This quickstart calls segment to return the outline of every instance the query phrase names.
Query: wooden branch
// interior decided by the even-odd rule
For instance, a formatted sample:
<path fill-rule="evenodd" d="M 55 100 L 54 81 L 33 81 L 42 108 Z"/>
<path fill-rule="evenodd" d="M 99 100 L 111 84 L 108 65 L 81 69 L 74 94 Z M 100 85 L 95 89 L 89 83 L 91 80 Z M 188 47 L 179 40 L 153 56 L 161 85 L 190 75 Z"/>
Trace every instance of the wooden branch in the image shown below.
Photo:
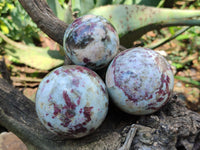
<path fill-rule="evenodd" d="M 132 125 L 128 133 L 125 141 L 122 147 L 117 150 L 129 150 L 131 146 L 131 144 L 136 133 L 137 129 L 135 126 L 135 124 L 132 124 Z"/>
<path fill-rule="evenodd" d="M 34 145 L 38 145 L 43 137 L 47 139 L 51 138 L 53 135 L 45 131 L 47 130 L 42 126 L 37 118 L 35 110 L 34 103 L 32 102 L 21 93 L 20 92 L 16 90 L 4 80 L 0 79 L 0 107 L 0 124 L 5 127 L 9 130 L 13 132 L 19 137 L 26 143 L 31 143 Z M 36 127 L 37 128 L 32 128 L 32 127 Z M 28 136 L 29 138 L 26 137 Z"/>
<path fill-rule="evenodd" d="M 120 128 L 116 128 L 114 125 L 118 124 L 121 120 L 123 116 L 119 117 L 117 116 L 118 119 L 116 119 L 116 116 L 111 115 L 107 118 L 105 122 L 95 133 L 88 136 L 84 138 L 77 140 L 64 140 L 64 138 L 56 135 L 46 130 L 40 122 L 37 116 L 35 109 L 34 103 L 32 102 L 21 93 L 15 89 L 4 80 L 0 78 L 0 125 L 1 125 L 16 134 L 20 138 L 21 138 L 24 143 L 26 143 L 27 147 L 32 147 L 44 150 L 47 149 L 47 150 L 78 149 L 93 149 L 95 145 L 96 147 L 100 146 L 104 149 L 115 149 L 119 147 L 121 142 L 120 141 L 121 136 L 119 132 Z M 108 140 L 112 138 L 112 142 Z"/>
<path fill-rule="evenodd" d="M 46 0 L 19 0 L 19 1 L 32 19 L 42 31 L 48 35 L 48 36 L 61 45 L 63 45 L 63 39 L 64 33 L 67 27 L 67 24 L 60 20 L 54 15 L 52 10 L 50 8 L 46 2 Z"/>
<path fill-rule="evenodd" d="M 159 111 L 151 115 L 136 117 L 138 116 L 129 115 L 122 112 L 111 103 L 109 108 L 109 112 L 106 119 L 100 127 L 92 134 L 80 139 L 70 140 L 71 139 L 66 140 L 62 137 L 54 134 L 46 130 L 40 122 L 36 113 L 34 103 L 17 90 L 12 87 L 8 82 L 0 78 L 0 125 L 15 133 L 29 148 L 47 150 L 56 150 L 73 149 L 80 150 L 101 149 L 105 149 L 109 150 L 118 149 L 124 145 L 129 148 L 131 141 L 133 138 L 132 144 L 130 149 L 146 148 L 159 149 L 166 148 L 170 149 L 175 148 L 176 145 L 182 145 L 186 147 L 189 145 L 189 147 L 198 146 L 198 141 L 194 142 L 200 132 L 200 115 L 197 113 L 187 109 L 180 101 L 174 98 L 170 100 L 168 104 Z M 137 132 L 131 130 L 131 123 L 137 130 Z"/>

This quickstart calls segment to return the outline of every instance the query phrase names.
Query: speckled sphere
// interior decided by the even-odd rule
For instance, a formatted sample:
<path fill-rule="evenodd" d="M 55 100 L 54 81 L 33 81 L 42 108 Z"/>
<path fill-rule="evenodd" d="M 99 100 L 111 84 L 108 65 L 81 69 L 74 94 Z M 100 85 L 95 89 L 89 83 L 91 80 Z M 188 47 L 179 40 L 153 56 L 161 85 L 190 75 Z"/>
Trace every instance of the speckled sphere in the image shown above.
<path fill-rule="evenodd" d="M 64 49 L 67 56 L 71 59 L 74 64 L 79 65 L 85 66 L 91 69 L 97 70 L 102 68 L 106 66 L 114 57 L 118 52 L 119 42 L 119 38 L 117 33 L 112 25 L 104 18 L 99 16 L 91 15 L 86 15 L 76 19 L 66 30 L 64 35 L 63 44 Z"/>
<path fill-rule="evenodd" d="M 85 67 L 73 65 L 69 66 L 63 66 L 56 69 L 49 73 L 42 81 L 39 86 L 36 96 L 36 111 L 39 118 L 43 125 L 50 131 L 56 134 L 61 135 L 67 138 L 79 138 L 89 134 L 99 127 L 103 121 L 106 116 L 108 109 L 108 96 L 105 84 L 97 74 L 91 70 Z"/>
<path fill-rule="evenodd" d="M 172 94 L 174 83 L 174 79 L 172 70 L 170 65 L 165 58 L 156 52 L 152 50 L 144 48 L 134 48 L 126 50 L 118 54 L 113 60 L 109 66 L 106 75 L 106 83 L 109 94 L 116 105 L 122 110 L 130 114 L 137 115 L 143 115 L 150 114 L 158 110 L 165 104 L 166 104 Z"/>

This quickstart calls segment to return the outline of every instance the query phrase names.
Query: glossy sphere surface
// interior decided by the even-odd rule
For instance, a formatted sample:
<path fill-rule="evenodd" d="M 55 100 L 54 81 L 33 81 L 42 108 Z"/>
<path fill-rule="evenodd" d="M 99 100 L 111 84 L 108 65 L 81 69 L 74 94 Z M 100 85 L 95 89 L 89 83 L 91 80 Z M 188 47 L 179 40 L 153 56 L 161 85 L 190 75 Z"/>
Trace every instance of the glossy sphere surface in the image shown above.
<path fill-rule="evenodd" d="M 172 93 L 174 83 L 174 79 L 172 70 L 170 64 L 166 60 L 166 59 L 156 52 L 152 50 L 143 48 L 132 48 L 134 49 L 129 49 L 118 54 L 113 60 L 109 66 L 106 75 L 106 83 L 109 94 L 116 105 L 122 110 L 130 114 L 139 115 L 143 115 L 152 113 L 156 111 L 162 107 L 169 99 Z"/>
<path fill-rule="evenodd" d="M 74 64 L 85 66 L 92 69 L 99 69 L 105 67 L 114 57 L 117 54 L 119 45 L 119 40 L 118 35 L 115 30 L 113 26 L 104 18 L 99 16 L 91 15 L 86 15 L 79 18 L 78 18 L 66 29 L 63 41 L 63 45 L 66 55 L 71 59 Z"/>
<path fill-rule="evenodd" d="M 77 138 L 82 137 L 92 132 L 100 126 L 106 116 L 108 109 L 108 96 L 106 88 L 104 83 L 101 79 L 96 73 L 89 69 L 81 66 L 72 65 L 70 66 L 63 66 L 56 69 L 49 73 L 42 81 L 39 86 L 36 96 L 36 110 L 39 118 L 43 125 L 50 131 L 59 135 L 63 135 L 67 138 Z"/>

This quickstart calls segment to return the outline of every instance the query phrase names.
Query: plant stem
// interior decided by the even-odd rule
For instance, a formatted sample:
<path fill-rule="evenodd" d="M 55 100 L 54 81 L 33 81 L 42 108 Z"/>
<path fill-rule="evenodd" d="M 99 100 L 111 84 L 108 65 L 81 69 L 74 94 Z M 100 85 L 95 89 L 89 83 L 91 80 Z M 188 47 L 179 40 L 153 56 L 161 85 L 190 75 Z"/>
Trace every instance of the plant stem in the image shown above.
<path fill-rule="evenodd" d="M 193 26 L 188 26 L 190 27 L 186 27 L 180 30 L 173 35 L 164 39 L 161 40 L 155 44 L 151 45 L 144 46 L 150 48 L 151 49 L 155 49 L 165 44 L 174 39 L 186 31 L 192 27 Z"/>
<path fill-rule="evenodd" d="M 198 81 L 196 81 L 190 78 L 186 77 L 179 76 L 175 76 L 175 79 L 181 80 L 181 81 L 189 83 L 195 85 L 195 86 L 200 87 L 200 82 Z"/>

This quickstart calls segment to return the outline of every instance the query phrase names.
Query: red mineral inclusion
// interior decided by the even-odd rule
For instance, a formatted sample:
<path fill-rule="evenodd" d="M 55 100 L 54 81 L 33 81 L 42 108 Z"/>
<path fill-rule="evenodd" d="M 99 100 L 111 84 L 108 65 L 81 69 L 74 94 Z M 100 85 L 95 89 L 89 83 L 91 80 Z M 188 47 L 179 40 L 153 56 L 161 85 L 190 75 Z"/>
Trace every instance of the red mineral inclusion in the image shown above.
<path fill-rule="evenodd" d="M 46 124 L 50 127 L 52 127 L 51 123 L 49 122 Z"/>
<path fill-rule="evenodd" d="M 80 96 L 77 101 L 77 104 L 80 105 Z"/>
<path fill-rule="evenodd" d="M 55 70 L 54 73 L 57 75 L 59 75 L 59 70 Z"/>
<path fill-rule="evenodd" d="M 72 84 L 76 86 L 77 88 L 79 85 L 79 79 L 78 78 L 74 78 L 72 81 Z"/>
<path fill-rule="evenodd" d="M 75 115 L 74 110 L 76 108 L 76 104 L 73 103 L 70 98 L 68 94 L 67 95 L 67 91 L 63 91 L 63 97 L 65 101 L 66 104 L 67 105 L 62 108 L 65 109 L 66 109 L 65 115 L 65 119 L 63 120 L 62 121 L 61 125 L 65 127 L 68 127 L 71 121 L 71 117 L 72 119 Z M 78 125 L 73 126 L 73 128 L 70 128 L 68 134 L 72 136 L 74 135 L 72 134 L 76 134 L 82 132 L 86 132 L 87 130 L 87 128 L 83 126 L 86 125 L 90 120 L 91 122 L 91 109 L 92 111 L 93 107 L 84 107 L 83 112 L 85 119 L 86 120 L 82 123 L 76 124 Z M 54 104 L 54 115 L 56 115 L 61 112 L 60 108 L 59 110 Z M 80 97 L 77 102 L 79 106 L 80 102 Z M 82 109 L 80 109 L 79 113 L 82 113 Z"/>
<path fill-rule="evenodd" d="M 165 94 L 170 92 L 169 89 L 169 84 L 170 80 L 168 76 L 164 77 L 166 76 L 163 74 L 161 76 L 160 82 L 161 80 L 161 84 L 160 87 L 159 87 L 157 92 L 155 93 L 161 95 L 165 95 Z M 162 89 L 164 85 L 164 83 L 166 87 L 166 91 Z"/>
<path fill-rule="evenodd" d="M 102 85 L 101 86 L 101 90 L 102 90 L 105 95 L 106 93 L 106 91 Z"/>
<path fill-rule="evenodd" d="M 68 132 L 68 136 L 73 137 L 75 136 L 73 135 L 75 135 L 82 132 L 83 133 L 87 131 L 87 128 L 83 127 L 83 125 L 82 124 L 78 124 L 76 125 L 72 128 L 70 128 Z"/>
<path fill-rule="evenodd" d="M 121 52 L 118 56 L 117 55 L 113 61 L 112 68 L 113 66 L 114 74 L 113 72 L 114 76 L 115 85 L 124 91 L 125 95 L 130 99 L 128 100 L 133 100 L 131 101 L 136 102 L 139 100 L 135 98 L 134 97 L 133 95 L 126 92 L 127 90 L 126 89 L 126 85 L 125 87 L 123 86 L 122 85 L 120 82 L 122 80 L 118 79 L 118 78 L 121 73 L 120 71 L 119 73 L 119 68 L 117 68 L 116 62 L 118 58 L 119 57 L 123 56 L 126 52 L 126 51 Z"/>
<path fill-rule="evenodd" d="M 71 121 L 70 119 L 66 117 L 64 120 L 63 119 L 61 125 L 64 127 L 68 127 Z"/>
<path fill-rule="evenodd" d="M 83 109 L 81 108 L 79 111 L 79 113 L 82 113 Z"/>
<path fill-rule="evenodd" d="M 86 119 L 87 120 L 83 123 L 88 123 L 91 119 L 91 109 L 92 111 L 93 107 L 84 107 L 84 115 Z"/>
<path fill-rule="evenodd" d="M 83 61 L 85 63 L 89 63 L 90 61 L 90 59 L 86 58 L 84 58 Z"/>
<path fill-rule="evenodd" d="M 86 73 L 87 73 L 92 76 L 95 77 L 97 76 L 95 72 L 85 67 L 80 66 L 76 66 L 76 69 L 80 71 L 80 72 L 85 74 Z"/>
<path fill-rule="evenodd" d="M 70 97 L 68 96 L 67 91 L 63 91 L 63 97 L 65 101 L 66 105 L 67 108 L 71 109 L 75 109 L 76 108 L 76 104 L 75 104 L 72 102 L 71 101 Z"/>
<path fill-rule="evenodd" d="M 82 22 L 82 18 L 78 18 L 72 23 L 72 27 L 70 28 L 74 28 L 73 27 L 81 24 Z"/>
<path fill-rule="evenodd" d="M 54 102 L 53 106 L 54 104 L 54 114 L 53 112 L 54 116 L 51 118 L 55 118 L 60 112 L 61 114 L 61 109 L 59 109 L 59 108 Z"/>
<path fill-rule="evenodd" d="M 91 114 L 92 116 L 91 109 L 92 111 L 93 107 L 84 107 L 84 113 L 83 111 L 84 117 L 87 119 L 82 123 L 80 123 L 76 125 L 69 129 L 68 134 L 69 136 L 74 137 L 72 136 L 82 132 L 83 133 L 87 131 L 87 128 L 83 126 L 87 125 L 88 122 L 91 121 Z M 82 113 L 82 109 L 81 108 L 80 113 Z M 90 132 L 93 130 L 88 131 Z"/>

